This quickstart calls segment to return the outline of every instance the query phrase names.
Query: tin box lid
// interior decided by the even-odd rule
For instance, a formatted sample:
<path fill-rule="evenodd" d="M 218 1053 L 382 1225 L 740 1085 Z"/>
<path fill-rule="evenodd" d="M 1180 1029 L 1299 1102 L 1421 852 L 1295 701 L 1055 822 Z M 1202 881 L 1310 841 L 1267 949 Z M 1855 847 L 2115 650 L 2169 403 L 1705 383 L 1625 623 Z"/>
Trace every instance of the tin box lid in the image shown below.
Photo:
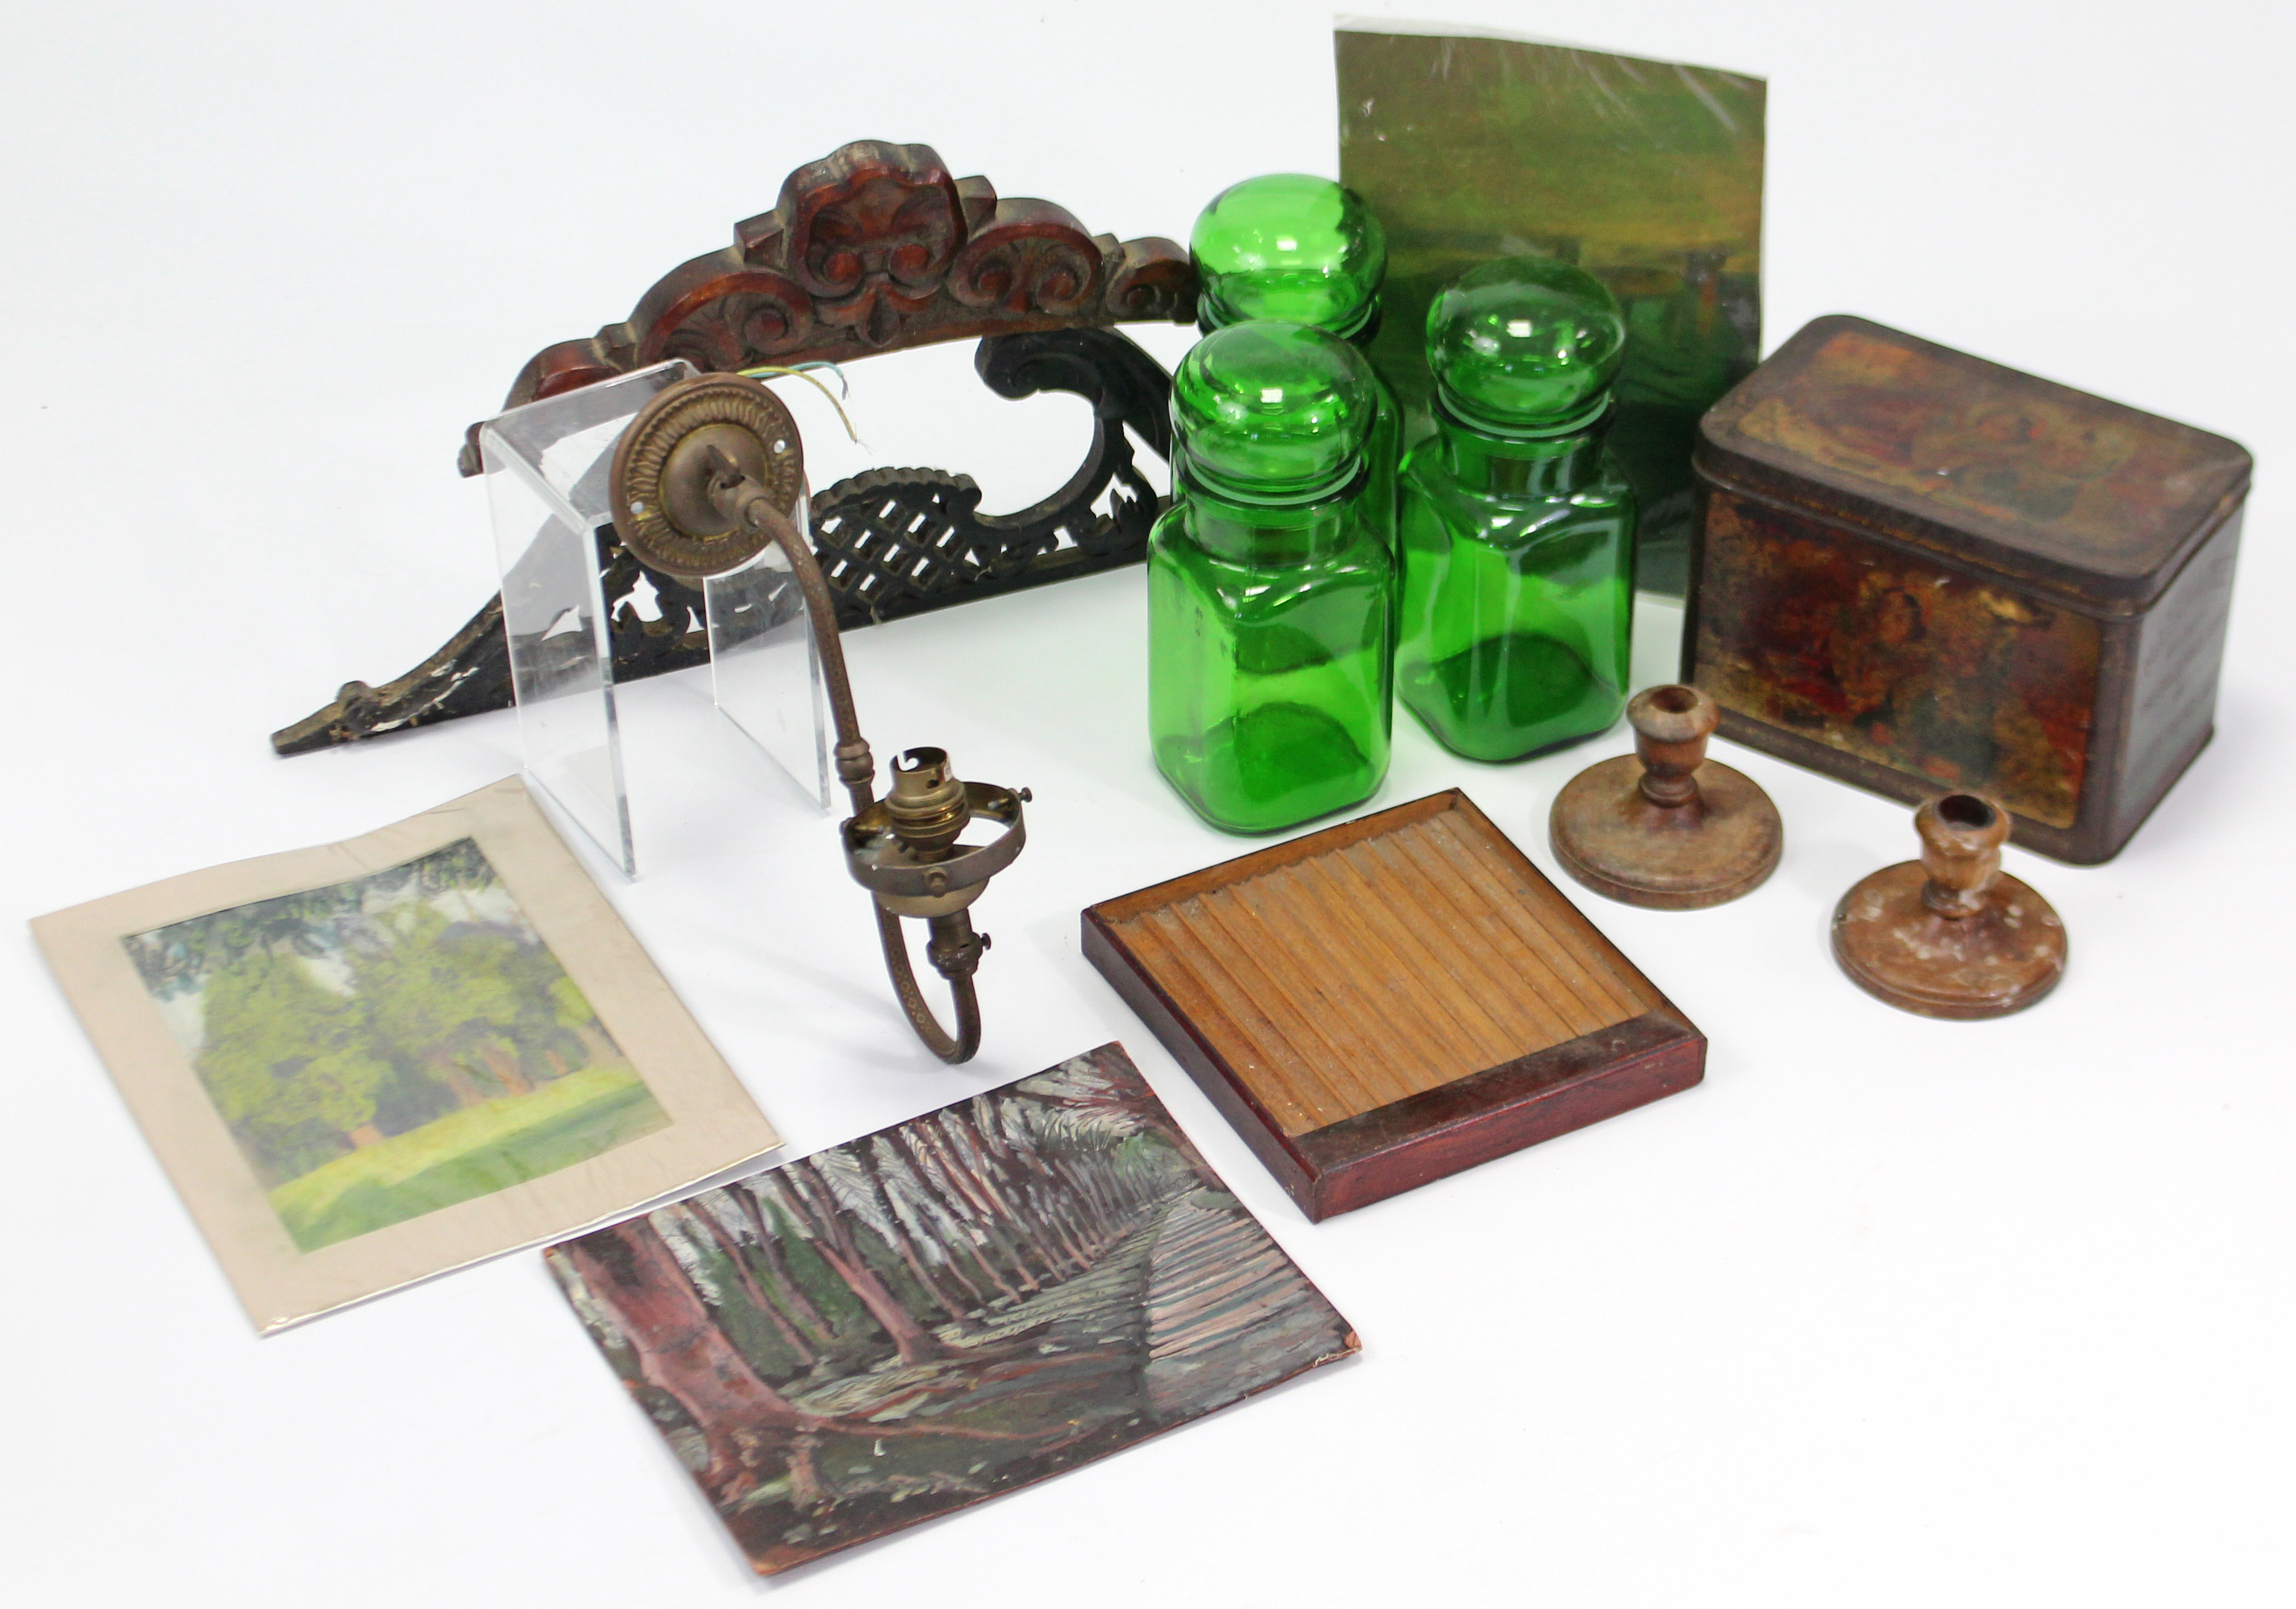
<path fill-rule="evenodd" d="M 2114 612 L 2149 603 L 2247 492 L 2251 455 L 2232 440 L 2030 375 L 1851 316 L 1814 319 L 1705 415 L 1696 459 L 1708 476 L 1890 536 L 1910 545 Z"/>

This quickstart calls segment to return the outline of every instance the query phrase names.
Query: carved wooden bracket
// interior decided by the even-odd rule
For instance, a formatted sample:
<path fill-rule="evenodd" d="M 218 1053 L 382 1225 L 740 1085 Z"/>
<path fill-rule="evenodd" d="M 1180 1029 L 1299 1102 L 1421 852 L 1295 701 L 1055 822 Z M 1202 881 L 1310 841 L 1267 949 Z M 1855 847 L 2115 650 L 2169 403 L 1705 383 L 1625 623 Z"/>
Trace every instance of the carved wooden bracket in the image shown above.
<path fill-rule="evenodd" d="M 648 290 L 627 321 L 544 349 L 527 363 L 505 398 L 504 410 L 675 357 L 709 372 L 841 360 L 955 339 L 1138 322 L 1193 322 L 1197 282 L 1186 250 L 1168 239 L 1092 236 L 1067 209 L 1042 200 L 999 197 L 985 176 L 953 179 L 931 146 L 859 140 L 787 176 L 775 209 L 736 225 L 733 245 L 685 262 Z M 475 423 L 467 431 L 459 466 L 466 477 L 480 472 Z"/>
<path fill-rule="evenodd" d="M 984 514 L 971 479 L 927 468 L 876 470 L 837 483 L 812 498 L 814 544 L 846 628 L 1132 562 L 1141 557 L 1160 503 L 1133 463 L 1132 438 L 1169 457 L 1168 377 L 1149 355 L 1110 326 L 1127 321 L 1193 322 L 1198 282 L 1186 251 L 1170 240 L 1091 236 L 1066 209 L 1037 199 L 999 199 L 985 177 L 952 178 L 931 147 L 862 140 L 789 175 L 775 209 L 736 226 L 734 245 L 685 263 L 648 290 L 627 321 L 537 353 L 509 390 L 504 410 L 676 357 L 711 372 L 856 357 L 949 340 L 983 336 L 975 367 L 990 390 L 1007 398 L 1063 390 L 1093 403 L 1096 431 L 1085 461 L 1059 492 L 1013 514 Z M 513 695 L 497 597 L 414 669 L 379 686 L 347 682 L 329 703 L 272 735 L 277 753 L 303 752 L 509 706 Z M 617 682 L 707 662 L 701 592 L 638 565 L 607 526 L 597 534 Z M 459 466 L 466 476 L 480 469 L 476 423 L 467 431 Z M 640 581 L 651 586 L 652 613 L 637 603 Z"/>

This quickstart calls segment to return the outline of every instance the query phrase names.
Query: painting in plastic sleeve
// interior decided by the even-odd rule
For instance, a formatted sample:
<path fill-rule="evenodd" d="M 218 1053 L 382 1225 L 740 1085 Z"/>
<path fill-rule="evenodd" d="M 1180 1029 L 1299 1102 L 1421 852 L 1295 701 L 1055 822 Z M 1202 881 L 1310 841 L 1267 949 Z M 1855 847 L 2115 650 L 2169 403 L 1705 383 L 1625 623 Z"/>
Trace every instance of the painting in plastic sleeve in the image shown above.
<path fill-rule="evenodd" d="M 1102 1457 L 1358 1349 L 1353 1330 L 1205 1164 L 1126 1055 L 1114 1043 L 1036 1075 L 549 1250 L 547 1260 L 615 1373 L 676 1452 L 759 1573 L 772 1574 Z"/>
<path fill-rule="evenodd" d="M 37 919 L 33 930 L 72 1004 L 260 1331 L 266 1333 L 475 1260 L 539 1244 L 624 1214 L 757 1160 L 778 1137 L 515 778 L 355 841 L 210 868 Z"/>
<path fill-rule="evenodd" d="M 1641 507 L 1637 585 L 1677 596 L 1685 591 L 1692 500 L 1691 456 L 1699 416 L 1756 365 L 1759 346 L 1759 276 L 1766 82 L 1746 75 L 1467 31 L 1388 31 L 1408 24 L 1344 19 L 1336 36 L 1341 181 L 1368 201 L 1386 230 L 1390 254 L 1380 327 L 1369 353 L 1404 405 L 1409 441 L 1431 433 L 1431 381 L 1423 353 L 1427 310 L 1438 291 L 1466 271 L 1496 257 L 1554 256 L 1590 271 L 1617 295 L 1629 326 L 1608 439 L 1634 484 Z"/>

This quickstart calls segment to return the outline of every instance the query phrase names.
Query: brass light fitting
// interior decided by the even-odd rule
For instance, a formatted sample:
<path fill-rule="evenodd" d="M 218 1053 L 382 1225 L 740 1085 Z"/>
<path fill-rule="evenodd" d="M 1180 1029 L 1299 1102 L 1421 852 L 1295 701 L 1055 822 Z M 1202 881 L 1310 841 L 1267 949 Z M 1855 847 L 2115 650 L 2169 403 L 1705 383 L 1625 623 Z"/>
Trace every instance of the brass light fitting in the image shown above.
<path fill-rule="evenodd" d="M 840 829 L 849 874 L 872 895 L 888 974 L 912 1027 L 934 1055 L 953 1064 L 969 1060 L 977 1050 L 981 1026 L 972 977 L 991 940 L 972 927 L 969 908 L 995 874 L 1012 863 L 1026 842 L 1022 809 L 1029 792 L 958 780 L 939 748 L 915 748 L 895 758 L 887 797 L 875 798 L 875 762 L 858 727 L 831 595 L 812 552 L 792 520 L 803 488 L 802 443 L 786 406 L 759 382 L 734 374 L 705 374 L 665 389 L 631 422 L 616 450 L 610 487 L 617 528 L 624 545 L 642 563 L 688 581 L 739 569 L 772 543 L 782 547 L 805 597 L 836 732 L 835 762 L 855 811 Z M 952 989 L 956 1016 L 955 1033 L 944 1030 L 915 981 L 901 924 L 905 916 L 928 924 L 927 958 Z M 961 837 L 976 820 L 1002 827 L 987 843 L 965 844 Z"/>

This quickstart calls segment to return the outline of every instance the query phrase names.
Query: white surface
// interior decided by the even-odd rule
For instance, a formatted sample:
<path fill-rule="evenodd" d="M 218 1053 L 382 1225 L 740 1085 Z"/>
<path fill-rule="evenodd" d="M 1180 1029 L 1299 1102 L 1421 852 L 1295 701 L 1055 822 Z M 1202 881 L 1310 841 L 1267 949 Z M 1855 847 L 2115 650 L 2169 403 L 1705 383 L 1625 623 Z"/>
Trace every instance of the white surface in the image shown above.
<path fill-rule="evenodd" d="M 13 578 L 4 749 L 11 761 L 0 1014 L 11 1034 L 0 1183 L 8 1272 L 0 1354 L 0 1599 L 26 1605 L 935 1604 L 2223 1605 L 2289 1602 L 2292 1197 L 2287 631 L 2292 152 L 2290 14 L 2261 4 L 1441 4 L 1450 17 L 1768 75 L 1767 341 L 1848 309 L 2234 436 L 2259 458 L 2216 741 L 2118 861 L 2086 871 L 2010 854 L 2069 922 L 2071 974 L 2041 1009 L 1989 1026 L 1916 1021 L 1866 999 L 1833 971 L 1824 920 L 1851 880 L 1914 849 L 1904 809 L 1724 745 L 1778 800 L 1790 842 L 1775 881 L 1742 904 L 1688 915 L 1587 907 L 1713 1040 L 1706 1084 L 1677 1098 L 1328 1224 L 1310 1227 L 1077 951 L 1078 907 L 1247 848 L 1196 825 L 1152 772 L 1143 735 L 1144 611 L 1137 570 L 857 634 L 849 644 L 865 726 L 880 755 L 936 742 L 970 775 L 1036 788 L 1029 850 L 984 899 L 986 1052 L 961 1072 L 924 1058 L 897 1015 L 832 833 L 712 720 L 699 677 L 639 685 L 627 699 L 644 881 L 605 887 L 798 1151 L 843 1139 L 1119 1037 L 1214 1163 L 1362 1332 L 1364 1358 L 1094 1466 L 758 1588 L 648 1423 L 627 1404 L 532 1257 L 518 1257 L 258 1344 L 32 951 L 20 918 L 199 866 L 360 833 L 496 778 L 517 762 L 507 714 L 359 750 L 275 761 L 263 739 L 354 676 L 379 683 L 428 653 L 492 588 L 483 498 L 451 459 L 532 350 L 619 318 L 653 278 L 771 204 L 786 170 L 858 135 L 932 142 L 956 170 L 1070 205 L 1095 231 L 1185 235 L 1197 207 L 1236 176 L 1335 165 L 1328 9 L 1301 4 L 1121 6 L 36 5 L 14 0 L 0 48 L 0 278 L 15 334 L 0 387 L 0 482 Z M 1085 439 L 1079 405 L 990 398 L 961 347 L 853 372 L 866 453 L 839 459 L 825 416 L 806 416 L 816 484 L 871 461 L 971 471 L 1004 508 L 1056 485 Z M 1544 866 L 1544 809 L 1560 784 L 1624 737 L 1512 769 L 1448 759 L 1405 718 L 1382 805 L 1459 783 Z M 1637 650 L 1647 680 L 1670 667 L 1662 615 Z"/>

